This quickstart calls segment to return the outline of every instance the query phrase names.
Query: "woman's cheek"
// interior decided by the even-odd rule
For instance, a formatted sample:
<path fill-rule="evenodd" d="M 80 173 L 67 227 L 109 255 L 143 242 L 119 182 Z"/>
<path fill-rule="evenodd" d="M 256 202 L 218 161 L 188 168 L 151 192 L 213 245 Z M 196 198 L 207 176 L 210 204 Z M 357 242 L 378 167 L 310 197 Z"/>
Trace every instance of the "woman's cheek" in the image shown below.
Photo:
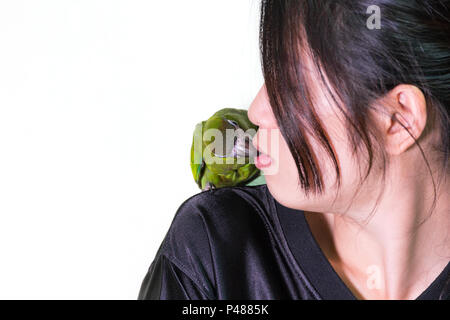
<path fill-rule="evenodd" d="M 325 191 L 322 195 L 315 196 L 311 194 L 308 198 L 300 184 L 299 173 L 294 159 L 286 142 L 281 135 L 278 154 L 274 159 L 275 165 L 277 165 L 277 171 L 273 174 L 265 174 L 266 182 L 269 190 L 273 197 L 281 204 L 290 208 L 310 211 L 321 212 L 327 210 L 334 199 L 335 193 L 328 189 L 330 181 L 328 181 L 329 177 L 324 177 Z M 323 173 L 327 171 L 324 166 L 325 156 L 320 150 L 317 144 L 311 144 L 314 153 L 318 156 L 320 169 Z"/>

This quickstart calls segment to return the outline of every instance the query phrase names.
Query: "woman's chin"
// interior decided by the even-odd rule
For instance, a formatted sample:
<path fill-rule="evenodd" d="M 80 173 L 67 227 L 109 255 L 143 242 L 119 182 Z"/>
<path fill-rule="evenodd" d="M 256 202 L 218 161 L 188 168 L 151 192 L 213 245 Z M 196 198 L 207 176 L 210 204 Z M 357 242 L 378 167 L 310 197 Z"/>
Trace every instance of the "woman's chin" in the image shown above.
<path fill-rule="evenodd" d="M 328 202 L 323 198 L 319 199 L 315 198 L 308 198 L 303 191 L 300 186 L 294 185 L 289 186 L 289 184 L 285 183 L 275 175 L 270 176 L 265 176 L 266 183 L 269 191 L 273 198 L 280 204 L 285 207 L 297 210 L 319 212 L 323 212 L 325 209 L 324 204 Z"/>
<path fill-rule="evenodd" d="M 265 177 L 267 186 L 270 193 L 277 202 L 282 205 L 286 207 L 296 209 L 298 205 L 297 201 L 294 201 L 299 191 L 292 191 L 286 188 L 286 184 L 275 175 L 267 175 Z"/>

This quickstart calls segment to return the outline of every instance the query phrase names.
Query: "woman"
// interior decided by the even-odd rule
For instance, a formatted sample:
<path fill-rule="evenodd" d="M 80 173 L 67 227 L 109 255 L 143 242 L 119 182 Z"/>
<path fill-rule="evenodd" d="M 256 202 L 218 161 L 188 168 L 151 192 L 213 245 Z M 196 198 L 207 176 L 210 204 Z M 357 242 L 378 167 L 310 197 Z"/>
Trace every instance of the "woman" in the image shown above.
<path fill-rule="evenodd" d="M 226 188 L 203 192 L 187 200 L 179 209 L 141 287 L 139 299 L 448 299 L 450 291 L 450 220 L 449 141 L 450 77 L 450 1 L 373 0 L 335 1 L 269 1 L 262 1 L 260 39 L 264 84 L 249 108 L 249 119 L 260 128 L 252 142 L 262 154 L 254 160 L 265 174 L 267 186 Z M 379 27 L 370 27 L 369 19 L 379 18 Z"/>

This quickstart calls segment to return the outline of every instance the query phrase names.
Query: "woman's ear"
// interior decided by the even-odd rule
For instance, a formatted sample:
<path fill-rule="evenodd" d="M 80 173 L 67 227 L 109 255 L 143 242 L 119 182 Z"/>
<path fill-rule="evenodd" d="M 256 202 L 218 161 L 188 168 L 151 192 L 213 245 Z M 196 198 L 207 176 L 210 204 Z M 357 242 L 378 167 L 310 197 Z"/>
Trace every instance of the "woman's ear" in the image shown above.
<path fill-rule="evenodd" d="M 418 140 L 425 128 L 427 120 L 426 100 L 421 90 L 415 86 L 402 84 L 397 86 L 393 89 L 384 97 L 389 106 L 389 117 L 384 117 L 384 122 L 383 133 L 387 152 L 392 155 L 398 155 L 402 153 L 415 143 L 414 138 Z"/>

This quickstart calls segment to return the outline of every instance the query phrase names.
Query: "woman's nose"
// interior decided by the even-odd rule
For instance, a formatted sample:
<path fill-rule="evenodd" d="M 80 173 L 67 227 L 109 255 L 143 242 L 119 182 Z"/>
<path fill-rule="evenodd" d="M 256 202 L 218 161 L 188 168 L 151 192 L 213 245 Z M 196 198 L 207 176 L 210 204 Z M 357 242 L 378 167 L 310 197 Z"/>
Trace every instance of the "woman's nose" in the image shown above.
<path fill-rule="evenodd" d="M 272 113 L 272 112 L 267 94 L 265 84 L 263 84 L 250 106 L 248 110 L 248 116 L 250 121 L 259 127 L 270 128 L 277 124 Z"/>

